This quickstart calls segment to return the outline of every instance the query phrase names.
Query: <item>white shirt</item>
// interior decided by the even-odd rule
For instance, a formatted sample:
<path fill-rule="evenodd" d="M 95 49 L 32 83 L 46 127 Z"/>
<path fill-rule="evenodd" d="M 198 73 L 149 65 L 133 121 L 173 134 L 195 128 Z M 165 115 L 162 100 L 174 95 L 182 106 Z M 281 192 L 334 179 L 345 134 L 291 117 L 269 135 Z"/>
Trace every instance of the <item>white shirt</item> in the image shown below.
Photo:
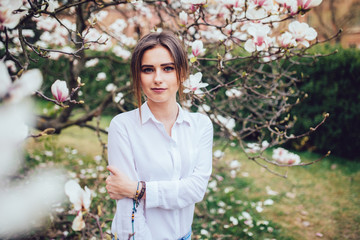
<path fill-rule="evenodd" d="M 163 124 L 156 119 L 145 102 L 141 108 L 141 120 L 137 109 L 115 116 L 110 123 L 108 138 L 108 156 L 109 164 L 116 167 L 125 173 L 133 180 L 146 181 L 146 200 L 141 200 L 135 216 L 135 239 L 156 240 L 174 240 L 182 237 L 190 231 L 194 213 L 195 203 L 203 199 L 212 169 L 212 157 L 213 127 L 209 118 L 203 114 L 186 112 L 179 105 L 179 113 L 177 119 L 172 128 L 170 137 L 167 133 Z M 127 238 L 132 231 L 131 217 L 133 202 L 131 198 L 117 200 L 117 209 L 112 224 L 112 233 L 122 240 Z"/>

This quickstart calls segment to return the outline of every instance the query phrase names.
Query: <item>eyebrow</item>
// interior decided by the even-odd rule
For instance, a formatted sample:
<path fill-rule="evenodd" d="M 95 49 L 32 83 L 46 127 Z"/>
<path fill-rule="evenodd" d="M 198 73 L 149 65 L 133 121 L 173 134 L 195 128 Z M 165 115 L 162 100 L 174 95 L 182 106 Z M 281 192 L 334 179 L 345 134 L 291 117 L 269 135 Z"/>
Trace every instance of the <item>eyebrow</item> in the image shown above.
<path fill-rule="evenodd" d="M 164 63 L 159 66 L 175 65 L 173 62 L 168 62 L 170 63 Z M 153 67 L 153 65 L 141 65 L 141 68 L 146 67 Z"/>

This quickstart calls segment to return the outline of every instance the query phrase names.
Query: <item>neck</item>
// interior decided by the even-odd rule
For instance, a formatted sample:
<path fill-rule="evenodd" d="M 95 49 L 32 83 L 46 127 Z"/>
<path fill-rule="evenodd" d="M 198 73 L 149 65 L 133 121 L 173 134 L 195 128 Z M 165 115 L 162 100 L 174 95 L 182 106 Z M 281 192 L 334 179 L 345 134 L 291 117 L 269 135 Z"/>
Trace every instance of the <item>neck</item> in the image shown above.
<path fill-rule="evenodd" d="M 179 109 L 178 108 L 176 101 L 163 103 L 157 103 L 150 101 L 147 102 L 147 103 L 152 113 L 158 121 L 165 123 L 168 123 L 169 121 L 173 123 L 176 120 Z"/>

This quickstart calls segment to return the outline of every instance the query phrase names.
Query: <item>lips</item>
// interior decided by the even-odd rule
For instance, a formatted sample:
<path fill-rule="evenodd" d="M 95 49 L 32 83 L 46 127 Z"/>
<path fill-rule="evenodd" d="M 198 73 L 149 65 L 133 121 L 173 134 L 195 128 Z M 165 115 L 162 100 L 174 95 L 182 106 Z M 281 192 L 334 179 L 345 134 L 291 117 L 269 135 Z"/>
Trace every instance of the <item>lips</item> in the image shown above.
<path fill-rule="evenodd" d="M 165 91 L 167 89 L 165 88 L 152 88 L 150 89 L 156 93 L 161 93 Z"/>

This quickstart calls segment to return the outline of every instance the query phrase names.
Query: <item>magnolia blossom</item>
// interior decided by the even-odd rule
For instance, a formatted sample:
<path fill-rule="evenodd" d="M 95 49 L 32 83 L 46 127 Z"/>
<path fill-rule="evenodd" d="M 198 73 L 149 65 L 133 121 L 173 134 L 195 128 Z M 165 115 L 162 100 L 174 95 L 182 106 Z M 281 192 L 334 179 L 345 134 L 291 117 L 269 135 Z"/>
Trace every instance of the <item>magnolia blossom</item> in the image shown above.
<path fill-rule="evenodd" d="M 322 0 L 297 0 L 298 7 L 304 10 L 306 10 L 317 6 L 321 4 L 322 2 Z"/>
<path fill-rule="evenodd" d="M 278 37 L 278 43 L 280 47 L 286 48 L 294 46 L 296 46 L 296 41 L 291 33 L 287 32 L 284 33 Z"/>
<path fill-rule="evenodd" d="M 222 0 L 222 3 L 228 8 L 235 8 L 233 9 L 240 11 L 238 10 L 242 10 L 242 9 L 245 5 L 245 0 Z"/>
<path fill-rule="evenodd" d="M 51 91 L 55 99 L 59 102 L 63 102 L 68 99 L 69 95 L 69 90 L 66 84 L 66 81 L 57 80 L 52 84 L 51 89 Z"/>
<path fill-rule="evenodd" d="M 26 15 L 27 11 L 22 11 L 15 13 L 13 12 L 18 9 L 23 5 L 23 1 L 21 0 L 2 0 L 0 4 L 0 29 L 4 28 L 2 27 L 12 28 L 16 27 L 22 17 Z"/>
<path fill-rule="evenodd" d="M 182 3 L 185 4 L 199 5 L 206 4 L 206 0 L 181 0 Z"/>
<path fill-rule="evenodd" d="M 75 231 L 81 231 L 85 226 L 85 221 L 83 220 L 83 216 L 81 211 L 79 211 L 77 215 L 73 221 L 72 225 L 72 229 Z"/>
<path fill-rule="evenodd" d="M 20 102 L 23 98 L 32 94 L 39 89 L 42 83 L 42 76 L 41 72 L 37 69 L 33 69 L 26 72 L 19 78 L 12 83 L 11 79 L 7 71 L 7 68 L 3 61 L 0 61 L 0 98 L 7 96 L 8 100 L 15 102 Z"/>
<path fill-rule="evenodd" d="M 106 73 L 104 72 L 100 72 L 97 74 L 96 81 L 101 81 L 106 80 Z"/>
<path fill-rule="evenodd" d="M 110 83 L 106 86 L 105 90 L 108 92 L 112 92 L 115 91 L 117 87 L 116 86 L 115 84 L 111 83 Z"/>
<path fill-rule="evenodd" d="M 261 146 L 257 143 L 248 143 L 247 146 L 248 148 L 245 149 L 245 152 L 248 153 L 255 153 L 260 151 L 264 151 L 269 145 L 268 141 L 264 140 L 261 144 Z"/>
<path fill-rule="evenodd" d="M 213 155 L 215 158 L 219 158 L 223 157 L 225 153 L 220 150 L 216 150 L 213 154 Z"/>
<path fill-rule="evenodd" d="M 221 115 L 217 115 L 216 118 L 221 125 L 222 125 L 231 132 L 232 132 L 236 125 L 235 119 L 234 119 L 230 117 L 225 117 Z"/>
<path fill-rule="evenodd" d="M 124 94 L 120 92 L 118 93 L 117 94 L 114 98 L 114 102 L 118 103 L 122 104 L 121 105 L 125 103 L 125 101 L 123 97 L 124 97 Z"/>
<path fill-rule="evenodd" d="M 270 15 L 270 13 L 273 9 L 273 0 L 250 0 L 248 1 L 247 2 L 248 6 L 247 10 L 246 15 L 249 19 L 262 19 Z"/>
<path fill-rule="evenodd" d="M 188 14 L 185 12 L 183 11 L 179 13 L 179 15 L 180 23 L 185 26 L 187 24 L 188 20 Z"/>
<path fill-rule="evenodd" d="M 281 164 L 289 164 L 287 165 L 299 164 L 301 161 L 300 157 L 296 154 L 292 153 L 287 150 L 283 148 L 277 148 L 273 150 L 273 153 L 272 158 L 277 162 Z"/>
<path fill-rule="evenodd" d="M 268 49 L 269 43 L 272 39 L 266 35 L 270 32 L 270 28 L 266 25 L 258 24 L 255 26 L 251 26 L 247 29 L 248 33 L 254 38 L 247 40 L 244 46 L 245 50 L 251 53 L 255 51 L 265 51 Z"/>
<path fill-rule="evenodd" d="M 298 44 L 302 44 L 303 46 L 308 47 L 310 46 L 309 41 L 310 41 L 314 40 L 317 36 L 317 33 L 314 28 L 310 27 L 309 26 L 307 23 L 301 23 L 297 21 L 294 21 L 289 24 L 289 30 Z"/>
<path fill-rule="evenodd" d="M 95 58 L 91 59 L 87 61 L 86 60 L 85 66 L 86 68 L 90 67 L 94 67 L 95 66 L 99 63 L 99 59 L 98 58 Z"/>
<path fill-rule="evenodd" d="M 193 75 L 191 74 L 189 78 L 185 81 L 184 81 L 183 85 L 185 88 L 183 92 L 186 93 L 192 92 L 199 95 L 203 94 L 203 91 L 199 89 L 202 88 L 206 87 L 209 85 L 206 83 L 202 83 L 201 81 L 202 77 L 202 73 L 200 72 L 197 73 Z"/>
<path fill-rule="evenodd" d="M 131 56 L 131 52 L 125 49 L 118 45 L 117 45 L 115 46 L 114 46 L 112 50 L 115 55 L 122 58 L 122 59 L 126 60 Z"/>
<path fill-rule="evenodd" d="M 276 0 L 277 3 L 285 9 L 289 11 L 292 15 L 296 14 L 298 10 L 298 1 L 296 0 Z"/>
<path fill-rule="evenodd" d="M 195 40 L 192 44 L 192 54 L 196 57 L 200 55 L 204 54 L 206 49 L 204 48 L 203 47 L 203 42 L 200 40 Z"/>
<path fill-rule="evenodd" d="M 83 190 L 80 186 L 75 180 L 70 180 L 66 182 L 65 187 L 65 193 L 69 198 L 70 202 L 74 204 L 74 209 L 77 211 L 89 211 L 90 206 L 91 202 L 91 193 L 90 189 L 86 186 Z"/>
<path fill-rule="evenodd" d="M 12 82 L 4 62 L 0 60 L 0 97 L 1 101 L 0 108 L 0 151 L 1 155 L 0 160 L 0 193 L 3 193 L 0 198 L 0 239 L 10 239 L 12 234 L 18 235 L 27 232 L 33 227 L 39 227 L 44 218 L 48 216 L 52 205 L 61 201 L 62 196 L 62 192 L 59 187 L 63 184 L 62 173 L 48 170 L 44 171 L 38 170 L 26 177 L 26 179 L 13 181 L 13 177 L 18 175 L 17 171 L 21 166 L 23 160 L 21 147 L 23 142 L 29 134 L 29 130 L 28 125 L 33 125 L 35 119 L 33 115 L 33 108 L 30 101 L 27 97 L 40 88 L 42 81 L 42 77 L 41 73 L 37 68 L 23 73 L 21 77 Z"/>
<path fill-rule="evenodd" d="M 240 97 L 242 94 L 243 93 L 239 90 L 235 88 L 231 88 L 233 89 L 226 90 L 225 95 L 229 97 L 230 98 Z"/>

